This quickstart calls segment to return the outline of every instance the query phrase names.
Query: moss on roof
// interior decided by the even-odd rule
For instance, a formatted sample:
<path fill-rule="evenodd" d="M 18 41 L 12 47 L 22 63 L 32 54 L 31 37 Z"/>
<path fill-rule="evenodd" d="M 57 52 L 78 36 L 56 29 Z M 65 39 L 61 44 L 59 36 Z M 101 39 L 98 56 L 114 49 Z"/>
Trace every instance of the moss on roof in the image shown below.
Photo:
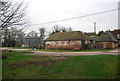
<path fill-rule="evenodd" d="M 74 31 L 70 32 L 62 32 L 56 33 L 47 38 L 45 41 L 53 41 L 66 40 L 90 40 L 89 37 L 80 31 Z"/>

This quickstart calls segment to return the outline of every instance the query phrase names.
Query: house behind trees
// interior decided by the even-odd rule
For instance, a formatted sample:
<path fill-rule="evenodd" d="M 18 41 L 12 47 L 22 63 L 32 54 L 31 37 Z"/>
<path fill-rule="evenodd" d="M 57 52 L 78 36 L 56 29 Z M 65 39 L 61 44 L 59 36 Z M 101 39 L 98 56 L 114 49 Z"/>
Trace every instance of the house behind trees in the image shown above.
<path fill-rule="evenodd" d="M 39 47 L 37 48 L 42 47 L 43 47 L 43 42 L 44 44 L 43 39 L 39 38 L 24 38 L 22 39 L 16 39 L 16 47 Z"/>

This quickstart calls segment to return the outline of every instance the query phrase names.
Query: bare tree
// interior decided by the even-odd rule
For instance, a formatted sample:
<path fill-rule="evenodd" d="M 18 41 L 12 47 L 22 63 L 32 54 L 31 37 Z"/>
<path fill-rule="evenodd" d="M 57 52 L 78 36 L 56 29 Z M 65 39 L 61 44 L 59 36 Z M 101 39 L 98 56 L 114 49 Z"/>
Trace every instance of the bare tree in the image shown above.
<path fill-rule="evenodd" d="M 68 27 L 62 27 L 58 25 L 54 25 L 56 26 L 53 26 L 53 29 L 51 33 L 49 34 L 51 35 L 58 32 L 68 32 L 72 31 L 72 28 L 70 27 L 66 28 Z"/>
<path fill-rule="evenodd" d="M 44 38 L 46 31 L 46 29 L 45 28 L 41 28 L 39 29 L 40 33 L 40 37 L 43 37 Z"/>
<path fill-rule="evenodd" d="M 65 27 L 61 27 L 61 32 L 66 32 L 67 28 Z"/>
<path fill-rule="evenodd" d="M 0 3 L 1 6 L 0 9 L 1 7 L 0 12 L 0 28 L 2 29 L 7 28 L 12 26 L 13 27 L 17 27 L 23 25 L 25 25 L 27 23 L 27 19 L 25 13 L 26 6 L 23 5 L 23 2 L 20 2 L 14 3 L 11 1 L 5 0 L 1 0 Z"/>
<path fill-rule="evenodd" d="M 28 19 L 25 14 L 25 10 L 27 6 L 22 4 L 24 3 L 22 2 L 16 2 L 16 3 L 10 0 L 11 1 L 7 0 L 0 0 L 0 31 L 3 31 L 2 35 L 4 35 L 3 38 L 4 36 L 3 40 L 4 38 L 4 44 L 8 44 L 8 45 L 4 45 L 7 46 L 8 46 L 10 45 L 7 43 L 11 40 L 16 38 L 14 37 L 18 32 L 17 30 L 16 33 L 13 33 L 13 30 L 16 30 L 13 28 L 22 27 L 20 30 L 23 30 L 27 24 L 28 20 Z"/>
<path fill-rule="evenodd" d="M 70 27 L 66 28 L 68 27 L 61 27 L 60 30 L 61 28 L 61 32 L 68 32 L 72 31 L 72 28 Z"/>
<path fill-rule="evenodd" d="M 25 35 L 23 31 L 19 29 L 15 28 L 10 28 L 12 29 L 8 29 L 7 32 L 7 36 L 4 37 L 4 39 L 3 46 L 12 47 L 14 47 L 16 43 L 16 39 L 19 38 L 21 39 L 24 38 Z"/>
<path fill-rule="evenodd" d="M 34 38 L 38 37 L 37 32 L 32 30 L 32 31 L 27 34 L 28 37 L 30 38 Z"/>
<path fill-rule="evenodd" d="M 53 28 L 54 30 L 52 31 L 56 32 L 60 32 L 61 30 L 60 26 L 58 25 L 57 25 L 53 26 Z"/>
<path fill-rule="evenodd" d="M 69 32 L 74 30 L 70 27 L 68 27 L 67 30 Z"/>
<path fill-rule="evenodd" d="M 61 32 L 61 29 L 59 25 L 55 25 L 54 27 L 53 25 L 53 29 L 51 33 L 50 31 L 50 35 L 55 34 L 53 33 Z"/>
<path fill-rule="evenodd" d="M 46 30 L 45 28 L 41 28 L 39 29 L 40 33 L 40 47 L 43 48 L 44 48 L 44 44 L 43 46 L 44 42 L 44 39 L 46 35 L 45 36 Z"/>

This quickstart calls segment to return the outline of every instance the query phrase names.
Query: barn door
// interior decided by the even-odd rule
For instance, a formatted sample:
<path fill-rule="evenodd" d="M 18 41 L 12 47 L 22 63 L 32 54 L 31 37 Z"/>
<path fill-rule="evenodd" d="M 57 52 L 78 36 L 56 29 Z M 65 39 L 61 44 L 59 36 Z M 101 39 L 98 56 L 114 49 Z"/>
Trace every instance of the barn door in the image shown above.
<path fill-rule="evenodd" d="M 85 40 L 82 40 L 82 49 L 85 49 Z"/>

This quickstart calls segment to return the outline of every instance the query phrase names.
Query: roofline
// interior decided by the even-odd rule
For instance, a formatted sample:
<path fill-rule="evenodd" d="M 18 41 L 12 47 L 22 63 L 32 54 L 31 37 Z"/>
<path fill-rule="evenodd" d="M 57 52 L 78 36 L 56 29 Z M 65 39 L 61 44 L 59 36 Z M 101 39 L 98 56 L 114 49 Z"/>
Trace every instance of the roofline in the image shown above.
<path fill-rule="evenodd" d="M 18 39 L 41 39 L 39 38 L 15 38 Z"/>
<path fill-rule="evenodd" d="M 76 41 L 76 40 L 88 40 L 88 39 L 70 39 L 70 40 L 44 40 L 44 41 Z M 90 40 L 90 39 L 89 40 Z"/>
<path fill-rule="evenodd" d="M 119 42 L 117 41 L 95 41 L 98 42 Z"/>

